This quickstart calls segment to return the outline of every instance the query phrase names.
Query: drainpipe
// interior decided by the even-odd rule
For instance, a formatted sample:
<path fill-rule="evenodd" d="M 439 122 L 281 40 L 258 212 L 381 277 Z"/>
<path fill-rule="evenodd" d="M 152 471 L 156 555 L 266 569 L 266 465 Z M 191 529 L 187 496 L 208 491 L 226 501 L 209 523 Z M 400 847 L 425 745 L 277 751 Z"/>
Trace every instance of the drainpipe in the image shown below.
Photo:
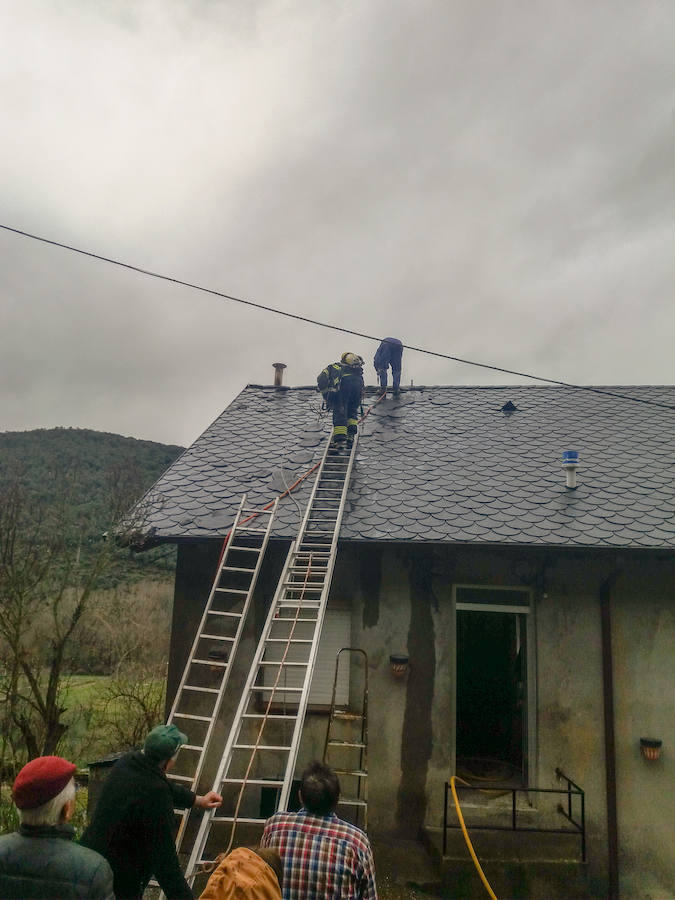
<path fill-rule="evenodd" d="M 609 885 L 608 900 L 619 900 L 618 827 L 615 734 L 614 699 L 611 622 L 611 590 L 615 583 L 619 574 L 618 569 L 604 581 L 599 590 L 601 623 L 602 665 L 603 690 L 606 786 L 607 827 L 608 835 L 608 875 Z"/>

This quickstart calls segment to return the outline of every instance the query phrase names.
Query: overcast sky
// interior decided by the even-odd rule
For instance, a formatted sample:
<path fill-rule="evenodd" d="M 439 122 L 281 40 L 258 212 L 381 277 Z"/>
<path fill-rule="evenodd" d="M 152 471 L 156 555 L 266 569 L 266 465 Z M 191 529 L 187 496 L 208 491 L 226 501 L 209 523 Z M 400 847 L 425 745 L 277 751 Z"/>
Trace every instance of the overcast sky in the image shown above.
<path fill-rule="evenodd" d="M 477 361 L 583 384 L 657 384 L 673 382 L 675 200 L 675 4 L 670 0 L 524 2 L 520 0 L 269 0 L 7 0 L 0 4 L 0 62 L 2 223 L 271 306 Z M 275 361 L 287 362 L 286 384 L 313 384 L 318 370 L 349 348 L 372 360 L 374 344 L 200 294 L 0 231 L 0 431 L 61 425 L 86 427 L 170 443 L 190 444 L 247 383 L 271 383 Z M 405 384 L 514 384 L 520 379 L 408 352 L 404 357 Z"/>

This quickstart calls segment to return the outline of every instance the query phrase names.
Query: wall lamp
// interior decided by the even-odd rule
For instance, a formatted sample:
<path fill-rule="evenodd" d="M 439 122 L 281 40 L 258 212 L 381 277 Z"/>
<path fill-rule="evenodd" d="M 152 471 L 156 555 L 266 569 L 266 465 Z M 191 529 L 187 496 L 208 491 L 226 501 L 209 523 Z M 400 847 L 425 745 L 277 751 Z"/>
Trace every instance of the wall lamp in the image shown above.
<path fill-rule="evenodd" d="M 662 744 L 662 740 L 651 738 L 640 738 L 640 750 L 642 755 L 646 760 L 653 761 L 658 760 L 660 756 Z"/>
<path fill-rule="evenodd" d="M 406 654 L 391 654 L 389 658 L 391 671 L 394 676 L 401 679 L 409 670 L 409 656 Z"/>

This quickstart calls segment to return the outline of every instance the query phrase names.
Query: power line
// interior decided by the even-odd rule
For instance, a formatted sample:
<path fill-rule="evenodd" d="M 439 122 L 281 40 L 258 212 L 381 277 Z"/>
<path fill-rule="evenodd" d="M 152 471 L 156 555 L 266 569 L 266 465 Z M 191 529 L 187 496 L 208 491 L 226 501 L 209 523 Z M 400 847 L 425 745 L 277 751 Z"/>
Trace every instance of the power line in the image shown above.
<path fill-rule="evenodd" d="M 139 273 L 151 277 L 212 295 L 227 300 L 292 319 L 369 340 L 381 342 L 382 338 L 296 314 L 241 298 L 174 277 L 155 272 L 135 265 L 17 229 L 0 223 L 0 228 L 9 232 Z M 667 409 L 674 410 L 675 406 L 647 399 L 627 395 L 594 387 L 570 383 L 462 358 L 412 345 L 403 344 L 404 348 L 424 354 L 471 366 L 543 382 L 576 390 L 580 390 L 629 401 Z"/>

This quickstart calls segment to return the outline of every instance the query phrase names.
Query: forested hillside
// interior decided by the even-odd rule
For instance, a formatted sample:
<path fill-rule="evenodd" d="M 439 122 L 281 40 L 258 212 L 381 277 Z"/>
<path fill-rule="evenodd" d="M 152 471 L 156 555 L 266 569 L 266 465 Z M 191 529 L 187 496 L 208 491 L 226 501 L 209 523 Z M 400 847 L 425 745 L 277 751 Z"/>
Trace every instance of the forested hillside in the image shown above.
<path fill-rule="evenodd" d="M 69 519 L 76 523 L 84 555 L 95 546 L 111 525 L 112 503 L 131 504 L 140 497 L 181 453 L 185 448 L 84 429 L 59 427 L 21 432 L 0 432 L 0 483 L 17 483 L 22 488 L 24 505 L 34 517 L 44 517 L 47 512 L 66 505 Z M 167 551 L 156 550 L 148 553 L 119 555 L 112 569 L 104 574 L 102 586 L 132 580 L 140 574 L 147 575 L 154 571 L 167 574 L 172 566 L 167 560 Z"/>
<path fill-rule="evenodd" d="M 115 539 L 117 524 L 183 449 L 84 429 L 56 429 L 0 433 L 0 777 L 10 777 L 27 758 L 52 754 L 64 746 L 75 756 L 133 745 L 161 718 L 175 556 L 173 546 L 161 546 L 143 553 L 133 552 Z M 142 520 L 134 517 L 132 528 L 142 530 Z M 84 693 L 75 693 L 77 678 Z"/>

